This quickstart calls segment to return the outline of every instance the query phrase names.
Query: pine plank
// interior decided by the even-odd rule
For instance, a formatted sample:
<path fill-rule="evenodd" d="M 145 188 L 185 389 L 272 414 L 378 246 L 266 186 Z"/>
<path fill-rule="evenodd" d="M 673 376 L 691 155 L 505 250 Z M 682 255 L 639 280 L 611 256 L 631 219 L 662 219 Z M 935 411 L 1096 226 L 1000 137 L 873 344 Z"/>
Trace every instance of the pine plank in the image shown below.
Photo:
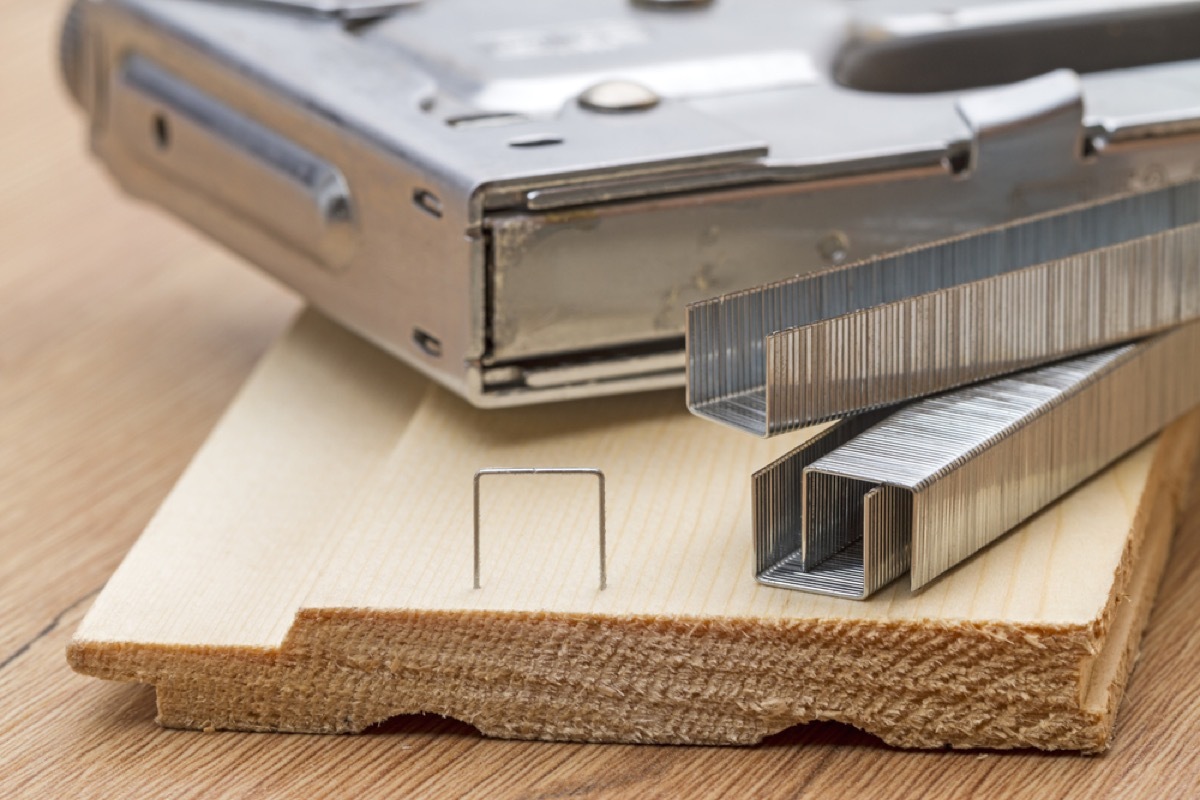
<path fill-rule="evenodd" d="M 900 746 L 1104 748 L 1200 443 L 1200 415 L 1180 423 L 946 578 L 916 594 L 897 583 L 866 603 L 758 586 L 751 578 L 749 475 L 809 434 L 759 441 L 689 416 L 677 391 L 502 411 L 479 411 L 310 311 L 268 355 L 85 618 L 69 651 L 73 667 L 91 675 L 156 684 L 161 722 L 178 727 L 355 732 L 400 713 L 431 712 L 452 716 L 495 736 L 597 741 L 746 744 L 800 722 L 826 718 L 847 722 Z M 472 475 L 482 467 L 573 467 L 603 468 L 608 482 L 608 590 L 598 589 L 596 484 L 591 476 L 502 476 L 489 479 L 483 496 L 482 589 L 472 587 Z"/>

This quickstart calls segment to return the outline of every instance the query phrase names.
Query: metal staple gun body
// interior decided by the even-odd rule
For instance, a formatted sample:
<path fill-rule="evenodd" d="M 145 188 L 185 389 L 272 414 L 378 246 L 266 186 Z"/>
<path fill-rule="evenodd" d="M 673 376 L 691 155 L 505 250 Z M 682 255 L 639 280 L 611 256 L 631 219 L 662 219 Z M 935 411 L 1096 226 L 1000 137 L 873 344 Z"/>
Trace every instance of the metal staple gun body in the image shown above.
<path fill-rule="evenodd" d="M 79 0 L 64 25 L 62 60 L 68 86 L 90 117 L 91 148 L 127 191 L 165 207 L 300 291 L 313 304 L 480 406 L 500 406 L 681 385 L 685 379 L 685 306 L 718 295 L 821 270 L 1105 196 L 1187 180 L 1200 169 L 1200 12 L 1195 2 L 1134 0 L 945 3 L 734 0 L 424 0 Z"/>

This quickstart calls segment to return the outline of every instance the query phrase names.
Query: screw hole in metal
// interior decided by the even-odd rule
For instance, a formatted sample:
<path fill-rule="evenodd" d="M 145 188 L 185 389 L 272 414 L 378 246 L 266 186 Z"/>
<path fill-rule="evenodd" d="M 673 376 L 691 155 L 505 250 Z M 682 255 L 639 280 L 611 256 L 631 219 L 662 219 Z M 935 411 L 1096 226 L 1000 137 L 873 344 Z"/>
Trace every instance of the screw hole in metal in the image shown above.
<path fill-rule="evenodd" d="M 440 340 L 420 328 L 414 328 L 413 333 L 413 342 L 427 355 L 436 358 L 440 358 L 443 352 Z"/>
<path fill-rule="evenodd" d="M 1086 162 L 1091 162 L 1105 149 L 1107 142 L 1103 136 L 1097 135 L 1087 135 L 1083 137 L 1081 149 L 1081 157 Z"/>
<path fill-rule="evenodd" d="M 964 148 L 953 150 L 943 159 L 943 164 L 950 173 L 955 176 L 965 176 L 971 167 L 971 153 L 970 148 Z"/>
<path fill-rule="evenodd" d="M 328 201 L 325 207 L 325 217 L 328 222 L 346 222 L 350 220 L 351 216 L 351 210 L 349 198 L 343 195 L 337 195 Z"/>
<path fill-rule="evenodd" d="M 152 123 L 152 127 L 155 143 L 158 149 L 165 151 L 170 147 L 171 137 L 170 124 L 165 114 L 159 113 L 154 115 Z"/>
<path fill-rule="evenodd" d="M 442 203 L 439 197 L 427 189 L 419 188 L 413 191 L 413 201 L 416 206 L 423 211 L 436 218 L 441 218 L 443 215 L 443 208 Z"/>

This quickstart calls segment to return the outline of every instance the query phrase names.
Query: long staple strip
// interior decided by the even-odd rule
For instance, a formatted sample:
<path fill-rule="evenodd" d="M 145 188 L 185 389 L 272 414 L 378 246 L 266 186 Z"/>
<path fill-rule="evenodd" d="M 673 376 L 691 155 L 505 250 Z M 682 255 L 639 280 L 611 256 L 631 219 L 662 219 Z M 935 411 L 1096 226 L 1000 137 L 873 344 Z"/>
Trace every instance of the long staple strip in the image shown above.
<path fill-rule="evenodd" d="M 1141 343 L 1106 350 L 919 401 L 894 412 L 847 419 L 756 473 L 753 478 L 754 523 L 757 578 L 765 584 L 852 598 L 864 598 L 911 569 L 911 587 L 916 590 L 979 550 L 1138 445 L 1200 403 L 1200 322 L 1194 322 Z"/>
<path fill-rule="evenodd" d="M 754 434 L 767 436 L 924 396 L 1153 334 L 1200 316 L 1200 182 L 1191 182 L 1047 214 L 898 253 L 731 294 L 690 306 L 687 315 L 688 404 L 694 413 Z"/>

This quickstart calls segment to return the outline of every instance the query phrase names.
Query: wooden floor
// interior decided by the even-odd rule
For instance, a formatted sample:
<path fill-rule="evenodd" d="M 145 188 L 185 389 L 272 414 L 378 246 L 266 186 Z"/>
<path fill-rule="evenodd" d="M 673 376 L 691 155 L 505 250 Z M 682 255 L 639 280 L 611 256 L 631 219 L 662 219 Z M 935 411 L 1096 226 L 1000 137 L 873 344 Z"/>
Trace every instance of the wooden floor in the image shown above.
<path fill-rule="evenodd" d="M 565 745 L 484 740 L 466 725 L 429 718 L 399 718 L 360 738 L 164 731 L 154 724 L 154 696 L 150 687 L 95 681 L 70 672 L 63 650 L 84 612 L 260 356 L 299 306 L 292 297 L 160 214 L 124 201 L 83 155 L 82 121 L 66 105 L 52 69 L 53 33 L 61 3 L 44 0 L 0 0 L 0 97 L 5 101 L 0 134 L 0 796 L 316 796 L 333 789 L 356 795 L 520 797 L 591 796 L 945 796 L 1190 796 L 1200 784 L 1200 627 L 1200 506 L 1195 507 L 1177 542 L 1120 718 L 1115 747 L 1105 756 L 899 752 L 842 726 L 817 724 L 789 731 L 751 749 Z"/>

